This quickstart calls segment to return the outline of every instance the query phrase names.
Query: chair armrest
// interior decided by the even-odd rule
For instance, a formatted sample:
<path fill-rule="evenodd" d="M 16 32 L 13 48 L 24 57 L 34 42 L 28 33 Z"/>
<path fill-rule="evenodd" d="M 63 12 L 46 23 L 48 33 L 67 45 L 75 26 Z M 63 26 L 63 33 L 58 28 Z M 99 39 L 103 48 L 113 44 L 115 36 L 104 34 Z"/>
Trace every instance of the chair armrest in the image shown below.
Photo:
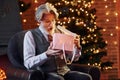
<path fill-rule="evenodd" d="M 7 78 L 7 80 L 43 80 L 43 76 L 41 71 L 37 70 L 28 70 L 30 71 L 27 70 L 15 68 L 10 67 L 6 70 L 5 70 Z"/>
<path fill-rule="evenodd" d="M 100 80 L 100 71 L 98 67 L 85 65 L 81 64 L 72 64 L 70 65 L 69 66 L 69 67 L 71 70 L 78 71 L 90 74 L 92 76 L 93 80 Z"/>
<path fill-rule="evenodd" d="M 45 80 L 43 79 L 44 75 L 43 77 L 43 72 L 39 70 L 28 70 L 15 67 L 14 67 L 8 59 L 9 58 L 5 55 L 1 55 L 3 56 L 0 56 L 0 67 L 4 72 L 5 70 L 5 72 L 7 79 L 5 80 Z"/>

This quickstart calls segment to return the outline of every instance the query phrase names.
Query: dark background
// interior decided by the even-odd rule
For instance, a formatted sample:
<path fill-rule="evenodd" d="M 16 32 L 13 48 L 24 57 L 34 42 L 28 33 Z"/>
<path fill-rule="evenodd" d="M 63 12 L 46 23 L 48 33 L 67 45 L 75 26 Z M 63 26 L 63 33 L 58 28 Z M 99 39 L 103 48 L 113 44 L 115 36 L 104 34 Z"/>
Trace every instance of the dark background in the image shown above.
<path fill-rule="evenodd" d="M 22 27 L 21 29 L 21 21 L 19 13 L 19 9 L 18 2 L 17 0 L 0 0 L 0 55 L 5 54 L 6 54 L 7 50 L 7 46 L 10 38 L 12 38 L 10 37 L 16 33 L 16 32 L 21 31 Z"/>

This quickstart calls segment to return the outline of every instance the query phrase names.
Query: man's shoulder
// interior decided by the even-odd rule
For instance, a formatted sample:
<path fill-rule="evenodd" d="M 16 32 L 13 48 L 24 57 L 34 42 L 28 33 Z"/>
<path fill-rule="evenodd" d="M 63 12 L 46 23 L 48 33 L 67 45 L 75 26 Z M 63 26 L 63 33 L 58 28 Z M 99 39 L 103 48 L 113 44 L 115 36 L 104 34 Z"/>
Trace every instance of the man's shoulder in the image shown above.
<path fill-rule="evenodd" d="M 32 33 L 38 29 L 39 28 L 37 28 L 33 29 L 25 30 L 25 34 L 27 35 L 31 35 Z"/>

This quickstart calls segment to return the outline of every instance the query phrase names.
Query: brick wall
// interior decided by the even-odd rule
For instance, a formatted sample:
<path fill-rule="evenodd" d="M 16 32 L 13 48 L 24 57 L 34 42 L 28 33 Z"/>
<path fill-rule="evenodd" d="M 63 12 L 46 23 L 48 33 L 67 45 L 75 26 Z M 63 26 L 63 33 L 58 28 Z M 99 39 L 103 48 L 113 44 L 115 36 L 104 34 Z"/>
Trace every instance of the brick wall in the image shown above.
<path fill-rule="evenodd" d="M 103 36 L 108 45 L 107 44 L 106 50 L 107 48 L 107 56 L 102 59 L 103 61 L 107 61 L 108 60 L 114 62 L 113 68 L 112 69 L 101 72 L 101 80 L 116 80 L 116 79 L 120 73 L 118 72 L 120 72 L 119 68 L 120 70 L 120 65 L 118 64 L 120 64 L 119 60 L 120 62 L 119 48 L 120 50 L 119 46 L 119 42 L 120 38 L 119 35 L 120 34 L 119 31 L 120 22 L 119 24 L 120 18 L 119 14 L 118 17 L 116 13 L 118 10 L 120 14 L 120 7 L 119 9 L 120 5 L 120 0 L 95 0 L 95 3 L 94 1 L 93 7 L 95 7 L 97 11 L 97 13 L 96 14 L 98 18 L 97 19 L 97 25 L 101 27 L 103 27 L 103 31 L 101 31 L 103 34 Z M 23 0 L 27 3 L 31 2 L 31 8 L 27 10 L 27 11 L 22 14 L 21 18 L 23 23 L 22 26 L 23 24 L 23 28 L 24 30 L 28 29 L 31 29 L 37 27 L 37 23 L 34 19 L 34 17 L 35 7 L 36 7 L 41 4 L 45 2 L 45 0 Z M 36 3 L 33 1 L 38 1 L 38 3 Z"/>
<path fill-rule="evenodd" d="M 120 0 L 117 0 L 117 10 L 119 15 L 118 15 L 118 26 L 119 26 L 119 30 L 118 33 L 119 33 L 119 35 L 120 35 Z M 119 55 L 118 57 L 119 58 L 118 61 L 119 61 L 119 68 L 118 71 L 119 72 L 118 74 L 120 79 L 120 54 Z M 120 36 L 119 36 L 119 39 L 118 40 L 120 41 Z M 120 45 L 119 45 L 119 50 L 120 50 Z M 120 53 L 120 51 L 119 52 Z M 119 43 L 120 44 L 120 43 Z"/>
<path fill-rule="evenodd" d="M 119 3 L 118 1 L 114 0 L 95 0 L 94 6 L 97 10 L 97 13 L 96 14 L 98 18 L 97 19 L 97 25 L 103 27 L 103 32 L 102 30 L 103 36 L 108 45 L 107 48 L 107 56 L 102 59 L 105 61 L 109 60 L 113 62 L 114 62 L 113 69 L 104 71 L 105 72 L 100 72 L 102 73 L 101 76 L 101 80 L 116 80 L 116 79 L 120 73 L 118 72 L 120 71 L 118 71 L 120 67 L 119 64 L 120 63 L 119 60 L 119 28 L 118 19 L 119 19 L 116 12 L 118 12 L 118 7 L 120 7 L 119 4 L 117 7 L 117 3 Z"/>

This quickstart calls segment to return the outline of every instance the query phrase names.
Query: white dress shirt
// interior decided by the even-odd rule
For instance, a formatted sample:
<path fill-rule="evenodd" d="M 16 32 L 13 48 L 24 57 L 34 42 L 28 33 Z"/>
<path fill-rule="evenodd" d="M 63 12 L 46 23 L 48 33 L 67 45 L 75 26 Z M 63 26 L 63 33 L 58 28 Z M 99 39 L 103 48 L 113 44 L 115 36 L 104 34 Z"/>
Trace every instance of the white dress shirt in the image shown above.
<path fill-rule="evenodd" d="M 33 36 L 31 32 L 32 31 L 28 31 L 28 33 L 27 31 L 24 38 L 23 47 L 23 52 L 24 62 L 24 66 L 28 69 L 35 65 L 39 64 L 40 65 L 41 65 L 46 61 L 47 57 L 46 53 L 44 52 L 38 55 L 35 55 L 35 44 Z M 45 27 L 40 26 L 39 28 L 43 34 L 46 39 L 47 40 L 48 40 L 47 35 L 48 34 L 47 31 L 43 28 Z"/>

